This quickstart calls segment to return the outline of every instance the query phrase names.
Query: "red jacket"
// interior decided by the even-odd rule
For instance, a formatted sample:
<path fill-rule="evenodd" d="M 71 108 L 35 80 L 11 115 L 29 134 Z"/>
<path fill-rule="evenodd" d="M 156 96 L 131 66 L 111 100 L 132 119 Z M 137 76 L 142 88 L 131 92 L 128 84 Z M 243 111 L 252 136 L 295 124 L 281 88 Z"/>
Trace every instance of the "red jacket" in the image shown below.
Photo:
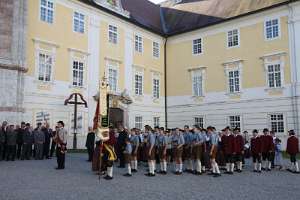
<path fill-rule="evenodd" d="M 244 140 L 242 136 L 240 135 L 236 135 L 234 138 L 234 149 L 235 153 L 240 154 L 241 154 L 244 149 Z"/>
<path fill-rule="evenodd" d="M 233 154 L 235 152 L 234 135 L 230 134 L 231 135 L 226 136 L 228 135 L 223 135 L 221 139 L 223 148 L 223 152 L 226 154 Z"/>
<path fill-rule="evenodd" d="M 273 137 L 270 135 L 262 135 L 261 137 L 260 135 L 261 141 L 261 145 L 262 153 L 267 153 L 273 150 L 274 145 L 273 142 Z"/>
<path fill-rule="evenodd" d="M 110 131 L 109 134 L 109 140 L 103 143 L 113 146 L 116 144 L 116 140 L 115 133 L 112 131 Z"/>
<path fill-rule="evenodd" d="M 299 141 L 297 137 L 295 136 L 290 136 L 287 141 L 287 146 L 286 150 L 288 154 L 293 155 L 297 154 L 298 152 L 299 154 Z"/>
<path fill-rule="evenodd" d="M 262 151 L 261 138 L 257 136 L 258 137 L 252 137 L 251 140 L 251 151 L 252 155 L 254 154 L 258 154 L 262 153 Z"/>

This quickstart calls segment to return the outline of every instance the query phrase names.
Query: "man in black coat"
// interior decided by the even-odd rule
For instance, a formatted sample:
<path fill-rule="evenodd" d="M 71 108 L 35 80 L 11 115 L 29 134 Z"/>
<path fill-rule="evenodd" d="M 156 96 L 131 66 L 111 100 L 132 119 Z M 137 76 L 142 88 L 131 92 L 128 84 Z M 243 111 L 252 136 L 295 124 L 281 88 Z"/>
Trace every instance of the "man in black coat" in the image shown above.
<path fill-rule="evenodd" d="M 23 144 L 23 135 L 25 131 L 25 122 L 22 122 L 21 125 L 21 127 L 16 127 L 17 133 L 17 159 L 20 159 L 21 155 L 22 148 Z"/>
<path fill-rule="evenodd" d="M 16 152 L 16 147 L 17 133 L 17 129 L 16 131 L 14 125 L 10 125 L 8 128 L 7 133 L 6 150 L 6 160 L 9 161 L 9 160 L 13 161 L 15 160 Z"/>
<path fill-rule="evenodd" d="M 50 154 L 50 158 L 54 157 L 53 156 L 53 154 L 56 148 L 56 143 L 55 139 L 54 139 L 56 135 L 59 130 L 58 126 L 56 126 L 55 129 L 55 131 L 52 131 L 51 134 L 52 141 L 51 144 Z"/>
<path fill-rule="evenodd" d="M 127 134 L 123 126 L 119 126 L 119 135 L 117 139 L 118 155 L 120 162 L 119 168 L 125 168 L 125 160 L 123 152 L 125 149 L 126 145 L 125 141 L 127 137 Z"/>
<path fill-rule="evenodd" d="M 43 146 L 43 157 L 45 157 L 47 159 L 51 158 L 49 157 L 50 143 L 52 129 L 49 128 L 49 124 L 47 122 L 43 128 L 42 129 L 43 134 L 44 132 L 45 138 L 45 142 Z"/>
<path fill-rule="evenodd" d="M 85 145 L 87 149 L 88 153 L 88 160 L 86 161 L 90 162 L 92 161 L 94 150 L 95 138 L 95 134 L 92 129 L 92 127 L 89 127 L 89 132 L 87 136 L 86 143 L 86 145 Z"/>
<path fill-rule="evenodd" d="M 33 137 L 33 133 L 32 131 L 29 123 L 27 123 L 24 131 L 23 138 L 23 144 L 21 160 L 27 159 L 25 160 L 30 160 L 30 159 L 32 152 Z"/>
<path fill-rule="evenodd" d="M 7 123 L 5 120 L 2 124 L 2 126 L 0 128 L 0 161 L 5 159 L 5 154 L 6 140 L 7 124 Z"/>

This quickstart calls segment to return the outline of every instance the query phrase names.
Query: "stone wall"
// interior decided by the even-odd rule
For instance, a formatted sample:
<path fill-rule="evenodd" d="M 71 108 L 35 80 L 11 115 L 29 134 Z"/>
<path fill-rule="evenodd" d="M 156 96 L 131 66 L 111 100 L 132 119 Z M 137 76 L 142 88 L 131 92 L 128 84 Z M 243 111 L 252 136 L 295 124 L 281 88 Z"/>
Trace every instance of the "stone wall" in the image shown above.
<path fill-rule="evenodd" d="M 0 122 L 6 119 L 10 123 L 19 123 L 24 111 L 23 107 L 24 91 L 24 72 L 26 72 L 25 46 L 26 30 L 27 0 L 0 0 L 0 71 Z"/>

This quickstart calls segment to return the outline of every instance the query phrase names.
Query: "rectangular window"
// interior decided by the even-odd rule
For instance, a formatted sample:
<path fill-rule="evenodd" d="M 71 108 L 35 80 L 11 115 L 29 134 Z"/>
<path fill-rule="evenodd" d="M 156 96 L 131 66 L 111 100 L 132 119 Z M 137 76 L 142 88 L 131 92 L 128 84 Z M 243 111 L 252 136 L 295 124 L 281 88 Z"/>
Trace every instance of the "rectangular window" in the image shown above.
<path fill-rule="evenodd" d="M 143 121 L 141 120 L 143 120 L 141 116 L 136 116 L 135 119 L 135 128 L 140 129 L 142 129 L 143 125 Z"/>
<path fill-rule="evenodd" d="M 83 14 L 82 14 L 78 12 L 74 12 L 74 31 L 80 33 L 84 33 L 85 25 L 84 27 L 85 19 L 84 21 L 85 17 Z"/>
<path fill-rule="evenodd" d="M 239 115 L 235 116 L 229 116 L 229 125 L 231 129 L 237 128 L 241 128 L 241 119 Z"/>
<path fill-rule="evenodd" d="M 77 61 L 73 61 L 73 86 L 74 86 L 82 87 L 83 86 L 84 74 L 84 66 L 83 62 Z"/>
<path fill-rule="evenodd" d="M 109 26 L 109 42 L 115 44 L 117 44 L 118 38 L 118 36 L 117 27 L 110 25 Z"/>
<path fill-rule="evenodd" d="M 52 56 L 46 54 L 40 53 L 39 54 L 39 61 L 38 59 L 39 65 L 38 65 L 39 67 L 38 80 L 46 82 L 50 82 L 51 80 L 51 76 L 52 70 L 53 60 Z"/>
<path fill-rule="evenodd" d="M 159 127 L 160 125 L 160 117 L 155 117 L 153 118 L 154 126 L 155 127 Z"/>
<path fill-rule="evenodd" d="M 235 30 L 228 31 L 228 47 L 232 47 L 240 45 L 239 44 L 239 31 L 237 29 L 233 29 Z"/>
<path fill-rule="evenodd" d="M 192 75 L 193 92 L 193 96 L 203 96 L 202 85 L 202 81 L 203 81 L 201 72 L 195 71 L 194 71 Z"/>
<path fill-rule="evenodd" d="M 111 69 L 110 67 L 108 74 L 108 78 L 109 86 L 110 90 L 116 92 L 117 90 L 117 82 L 118 78 L 117 71 L 116 69 Z"/>
<path fill-rule="evenodd" d="M 143 95 L 143 76 L 138 74 L 136 74 L 135 77 L 135 94 L 138 95 Z"/>
<path fill-rule="evenodd" d="M 274 20 L 269 20 L 265 22 L 265 32 L 266 36 L 265 34 L 266 39 L 273 39 L 279 37 L 279 19 L 272 19 Z"/>
<path fill-rule="evenodd" d="M 199 39 L 193 40 L 193 54 L 197 55 L 195 54 L 201 54 L 202 52 L 202 40 L 200 37 Z"/>
<path fill-rule="evenodd" d="M 159 79 L 153 79 L 153 97 L 157 99 L 160 97 L 160 86 Z"/>
<path fill-rule="evenodd" d="M 204 121 L 203 117 L 195 117 L 194 120 L 194 124 L 202 128 L 204 127 Z"/>
<path fill-rule="evenodd" d="M 277 88 L 282 86 L 281 79 L 281 69 L 280 64 L 271 64 L 273 65 L 268 65 L 268 83 L 270 88 Z"/>
<path fill-rule="evenodd" d="M 232 93 L 240 92 L 240 75 L 239 70 L 232 70 L 234 71 L 229 71 L 228 78 L 229 76 L 229 92 Z"/>
<path fill-rule="evenodd" d="M 39 111 L 41 112 L 37 112 L 36 115 L 36 124 L 39 123 L 43 123 L 41 124 L 46 123 L 50 123 L 50 113 L 49 113 L 45 111 Z"/>
<path fill-rule="evenodd" d="M 45 22 L 53 24 L 51 23 L 53 23 L 54 9 L 54 4 L 52 0 L 41 0 L 40 3 L 40 20 Z"/>
<path fill-rule="evenodd" d="M 158 58 L 159 58 L 160 54 L 160 47 L 159 43 L 155 42 L 153 42 L 153 57 Z"/>
<path fill-rule="evenodd" d="M 135 35 L 135 51 L 142 53 L 143 51 L 143 40 L 141 36 Z"/>
<path fill-rule="evenodd" d="M 276 133 L 282 133 L 286 132 L 284 130 L 284 119 L 283 114 L 271 114 L 270 116 L 271 130 L 275 132 Z"/>

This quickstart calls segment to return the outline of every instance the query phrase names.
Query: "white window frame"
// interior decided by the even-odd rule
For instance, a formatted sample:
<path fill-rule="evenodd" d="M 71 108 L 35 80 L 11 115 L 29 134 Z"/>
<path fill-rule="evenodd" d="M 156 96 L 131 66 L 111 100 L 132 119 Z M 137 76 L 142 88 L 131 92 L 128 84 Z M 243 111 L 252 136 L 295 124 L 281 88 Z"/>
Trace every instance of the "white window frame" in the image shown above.
<path fill-rule="evenodd" d="M 135 122 L 134 120 L 135 126 L 135 128 L 142 129 L 143 127 L 143 117 L 141 116 L 135 116 Z"/>
<path fill-rule="evenodd" d="M 48 2 L 54 3 L 53 4 L 53 8 L 51 9 L 48 8 L 48 6 L 46 6 L 46 18 L 45 22 L 41 17 L 41 8 L 44 7 L 41 2 L 43 1 L 41 0 L 39 0 L 39 20 L 42 22 L 44 22 L 48 24 L 54 24 L 55 18 L 55 8 L 56 6 L 54 0 L 46 0 L 46 4 L 48 4 Z M 48 22 L 47 19 L 47 15 L 48 11 L 47 13 L 48 10 L 52 10 L 53 14 L 52 22 Z"/>
<path fill-rule="evenodd" d="M 160 73 L 158 72 L 153 71 L 152 74 L 152 86 L 151 84 L 152 88 L 152 98 L 155 99 L 159 99 L 161 98 L 160 94 L 161 96 L 161 84 Z M 154 84 L 154 80 L 158 80 L 158 89 L 159 90 L 155 91 L 156 90 L 155 86 L 156 87 Z M 158 92 L 158 96 L 157 94 Z"/>
<path fill-rule="evenodd" d="M 204 54 L 203 53 L 203 38 L 201 37 L 199 38 L 193 39 L 192 42 L 192 55 L 196 56 Z M 196 40 L 200 40 L 200 47 L 201 51 L 202 52 L 199 52 L 195 53 L 194 49 L 197 44 L 198 45 L 199 45 L 198 43 L 196 44 L 195 43 Z M 199 47 L 197 45 L 197 48 L 198 48 Z M 199 50 L 197 49 L 197 51 Z"/>
<path fill-rule="evenodd" d="M 279 62 L 275 62 L 267 64 L 267 70 L 266 68 L 267 72 L 266 70 L 267 76 L 267 85 L 268 83 L 267 87 L 271 89 L 282 88 L 283 86 L 282 78 L 282 74 L 283 68 L 282 70 L 281 63 Z M 275 69 L 279 64 L 280 72 L 279 70 L 280 76 L 280 86 L 277 85 L 276 77 L 276 73 Z M 270 66 L 273 66 L 273 70 L 272 74 L 274 74 L 274 79 L 272 80 L 274 85 L 273 87 L 271 86 L 270 85 L 270 76 L 271 72 L 270 74 L 269 69 Z"/>
<path fill-rule="evenodd" d="M 228 126 L 231 128 L 235 128 L 238 126 L 232 126 L 232 123 L 237 124 L 238 121 L 240 125 L 240 127 L 239 127 L 241 131 L 242 129 L 242 123 L 243 119 L 242 121 L 242 116 L 238 114 L 236 114 L 228 116 L 227 120 L 228 118 Z M 235 118 L 232 122 L 231 120 L 232 116 L 234 118 Z M 237 116 L 239 119 L 239 121 L 236 120 Z"/>
<path fill-rule="evenodd" d="M 86 15 L 81 12 L 77 11 L 74 11 L 73 14 L 73 32 L 81 34 L 85 34 L 85 29 L 86 29 L 85 27 Z M 75 20 L 78 20 L 78 30 L 76 29 L 75 28 Z M 83 23 L 83 32 L 81 32 L 81 24 L 79 23 Z M 75 17 L 75 13 L 77 13 L 79 15 L 79 18 L 78 18 Z M 80 18 L 82 15 L 83 17 L 83 19 Z"/>
<path fill-rule="evenodd" d="M 53 76 L 52 78 L 53 70 L 53 58 L 52 54 L 48 54 L 50 53 L 40 51 L 38 54 L 38 69 L 37 67 L 38 73 L 37 80 L 41 82 L 48 83 L 52 82 Z M 41 65 L 40 55 L 44 55 L 45 57 L 44 70 L 43 76 L 43 80 L 40 80 L 40 63 Z M 47 76 L 48 72 L 47 74 L 47 67 L 45 65 L 47 65 L 47 61 L 46 57 L 49 57 L 51 59 L 50 72 L 49 76 L 49 80 L 45 80 Z"/>
<path fill-rule="evenodd" d="M 157 59 L 160 58 L 160 43 L 155 41 L 153 41 L 152 44 L 152 56 Z M 157 47 L 155 47 L 155 44 L 157 44 Z M 157 54 L 156 56 L 156 52 L 157 50 Z"/>
<path fill-rule="evenodd" d="M 108 39 L 109 43 L 114 44 L 118 44 L 118 27 L 114 25 L 110 24 L 108 26 Z M 112 30 L 111 27 L 114 28 L 116 28 L 116 30 Z M 115 34 L 115 38 L 113 38 L 114 36 Z"/>
<path fill-rule="evenodd" d="M 189 71 L 191 74 L 191 84 L 192 96 L 195 97 L 204 97 L 205 95 L 205 74 L 206 68 L 204 67 L 196 67 L 198 68 L 193 68 L 189 69 Z M 194 79 L 196 76 L 200 76 L 201 78 L 201 94 L 196 94 L 194 88 Z"/>
<path fill-rule="evenodd" d="M 134 37 L 134 46 L 135 52 L 139 53 L 143 53 L 143 37 L 141 35 L 137 34 L 135 34 Z M 137 44 L 138 46 L 135 45 Z"/>
<path fill-rule="evenodd" d="M 133 82 L 134 86 L 134 92 L 135 96 L 143 96 L 144 92 L 144 73 L 140 71 L 135 71 L 133 79 L 134 83 Z M 141 93 L 138 93 L 137 95 L 136 88 L 137 90 L 136 85 L 136 75 L 141 76 L 142 78 L 141 89 Z"/>
<path fill-rule="evenodd" d="M 160 117 L 156 116 L 154 117 L 153 118 L 153 127 L 157 127 L 156 126 L 160 127 Z"/>
<path fill-rule="evenodd" d="M 242 83 L 243 81 L 242 76 L 243 72 L 242 68 L 243 68 L 241 59 L 236 61 L 233 61 L 223 64 L 225 67 L 226 80 L 227 90 L 227 94 L 240 94 L 243 90 Z M 231 92 L 230 89 L 230 80 L 229 73 L 233 71 L 239 71 L 239 91 L 236 91 L 235 88 L 235 83 L 234 86 L 234 92 Z"/>
<path fill-rule="evenodd" d="M 277 18 L 269 18 L 265 19 L 264 24 L 264 36 L 266 41 L 269 41 L 281 38 L 281 22 L 279 17 Z M 272 32 L 272 37 L 270 38 L 267 37 L 267 22 L 271 21 L 272 22 L 273 20 L 277 20 L 278 22 L 278 35 L 279 36 L 273 37 L 273 29 Z M 272 24 L 271 26 L 273 27 Z"/>
<path fill-rule="evenodd" d="M 284 58 L 286 54 L 285 52 L 278 52 L 280 53 L 276 53 L 263 56 L 260 58 L 262 59 L 264 63 L 263 62 L 265 73 L 266 89 L 264 90 L 280 90 L 284 88 L 284 82 L 285 84 L 284 76 L 285 60 Z M 275 65 L 278 64 L 280 65 L 280 69 L 281 77 L 280 75 L 281 81 L 281 87 L 269 87 L 269 79 L 268 66 L 271 65 Z"/>
<path fill-rule="evenodd" d="M 239 69 L 231 69 L 229 70 L 228 71 L 228 78 L 227 82 L 228 86 L 228 92 L 232 94 L 233 93 L 240 93 L 240 84 L 241 86 L 240 82 L 241 78 L 240 71 Z M 236 74 L 234 73 L 238 72 L 238 82 L 239 82 L 237 85 L 236 81 L 237 77 L 235 76 Z M 233 83 L 232 88 L 233 86 L 233 91 L 231 91 L 231 80 L 233 80 Z M 231 72 L 233 75 L 233 77 L 230 77 Z M 238 89 L 237 91 L 237 87 L 238 85 Z"/>
<path fill-rule="evenodd" d="M 106 77 L 109 83 L 109 70 L 111 69 L 116 71 L 116 90 L 111 90 L 113 89 L 109 87 L 110 92 L 117 93 L 119 92 L 119 67 L 118 63 L 114 63 L 110 61 L 107 61 L 106 68 L 106 76 L 108 77 Z"/>
<path fill-rule="evenodd" d="M 72 72 L 71 70 L 72 77 L 72 81 L 71 85 L 74 87 L 76 87 L 80 88 L 84 87 L 85 83 L 85 67 L 86 69 L 85 63 L 82 59 L 78 59 L 74 58 L 72 60 Z M 78 75 L 77 80 L 74 80 L 74 62 L 78 62 L 78 67 L 77 71 Z M 79 74 L 81 70 L 82 73 L 82 85 L 79 84 L 80 83 Z M 83 68 L 84 69 L 80 70 L 79 67 L 80 62 L 83 66 Z M 75 81 L 77 84 L 74 84 Z"/>
<path fill-rule="evenodd" d="M 194 125 L 197 125 L 201 127 L 202 128 L 204 128 L 205 124 L 205 120 L 204 116 L 194 116 L 193 120 L 194 118 Z M 202 124 L 201 126 L 201 122 L 197 122 L 197 119 L 202 119 Z"/>
<path fill-rule="evenodd" d="M 241 47 L 240 46 L 240 40 L 241 42 L 240 37 L 240 30 L 238 29 L 234 29 L 227 31 L 227 47 L 228 49 L 233 48 Z M 237 35 L 236 35 L 238 38 L 238 43 L 239 44 L 230 46 L 229 43 L 229 42 L 233 42 L 231 43 L 234 44 L 234 39 L 235 35 L 233 33 L 235 31 L 237 31 Z M 233 36 L 229 36 L 230 32 L 233 34 L 231 35 Z M 229 40 L 231 39 L 232 41 Z"/>
<path fill-rule="evenodd" d="M 283 130 L 284 128 L 283 132 L 274 132 L 280 134 L 285 134 L 286 129 L 287 131 L 286 123 L 286 119 L 285 115 L 286 117 L 285 113 L 269 113 L 268 116 L 268 120 L 269 130 L 273 130 L 272 127 L 272 122 L 276 122 L 277 123 L 276 125 L 278 130 L 278 124 L 279 122 L 283 122 Z M 272 115 L 276 115 L 276 117 L 277 119 L 278 115 L 282 115 L 283 119 L 282 117 L 282 120 L 278 120 L 276 119 L 276 121 L 273 121 L 271 118 Z"/>

